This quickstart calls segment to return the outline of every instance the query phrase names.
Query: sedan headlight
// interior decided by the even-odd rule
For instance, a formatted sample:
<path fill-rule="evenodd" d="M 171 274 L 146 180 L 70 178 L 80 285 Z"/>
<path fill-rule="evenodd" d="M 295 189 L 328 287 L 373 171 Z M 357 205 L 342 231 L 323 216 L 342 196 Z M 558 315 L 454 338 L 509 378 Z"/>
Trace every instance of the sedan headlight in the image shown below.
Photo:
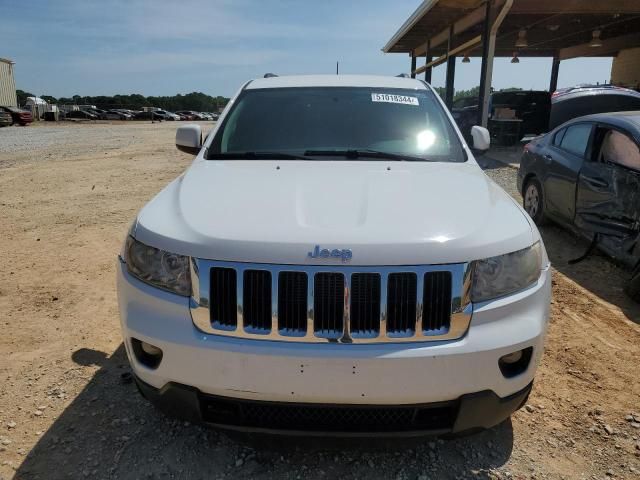
<path fill-rule="evenodd" d="M 189 296 L 191 292 L 191 286 L 189 264 L 189 257 L 170 253 L 144 244 L 128 236 L 125 247 L 125 261 L 129 272 L 140 280 L 144 282 L 182 296 Z"/>
<path fill-rule="evenodd" d="M 541 244 L 538 242 L 530 247 L 512 253 L 475 261 L 473 268 L 473 282 L 471 296 L 472 302 L 481 302 L 519 291 L 535 283 L 539 278 L 542 267 L 542 257 Z"/>

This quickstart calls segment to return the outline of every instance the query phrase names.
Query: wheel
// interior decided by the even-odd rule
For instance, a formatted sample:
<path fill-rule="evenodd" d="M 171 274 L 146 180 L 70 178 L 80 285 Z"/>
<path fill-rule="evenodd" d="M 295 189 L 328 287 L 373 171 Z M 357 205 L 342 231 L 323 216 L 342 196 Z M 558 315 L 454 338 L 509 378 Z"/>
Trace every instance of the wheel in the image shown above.
<path fill-rule="evenodd" d="M 544 210 L 544 206 L 542 188 L 538 180 L 533 178 L 528 180 L 524 188 L 523 201 L 523 206 L 525 210 L 539 227 L 544 224 L 546 220 Z"/>

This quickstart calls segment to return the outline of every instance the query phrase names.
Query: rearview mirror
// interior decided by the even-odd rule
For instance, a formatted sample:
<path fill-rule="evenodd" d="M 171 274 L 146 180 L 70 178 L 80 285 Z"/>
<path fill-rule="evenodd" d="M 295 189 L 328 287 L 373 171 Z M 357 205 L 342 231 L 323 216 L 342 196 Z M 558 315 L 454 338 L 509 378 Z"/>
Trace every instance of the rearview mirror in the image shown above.
<path fill-rule="evenodd" d="M 194 124 L 187 125 L 181 126 L 176 130 L 176 147 L 181 151 L 195 155 L 197 155 L 201 148 L 202 144 L 202 135 L 201 126 Z"/>
<path fill-rule="evenodd" d="M 489 149 L 490 145 L 490 136 L 489 131 L 485 128 L 481 126 L 476 126 L 471 127 L 471 134 L 473 141 L 472 149 L 476 152 L 480 153 L 484 153 Z"/>

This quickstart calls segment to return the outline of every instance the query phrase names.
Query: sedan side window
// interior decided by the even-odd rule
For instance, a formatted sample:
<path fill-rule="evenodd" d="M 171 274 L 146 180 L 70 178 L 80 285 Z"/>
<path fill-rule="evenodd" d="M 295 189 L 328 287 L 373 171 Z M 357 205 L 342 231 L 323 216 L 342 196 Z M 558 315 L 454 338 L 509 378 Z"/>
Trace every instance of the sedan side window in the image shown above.
<path fill-rule="evenodd" d="M 584 157 L 587 147 L 592 128 L 592 124 L 578 124 L 568 127 L 566 132 L 561 141 L 560 147 L 565 150 L 581 157 Z"/>
<path fill-rule="evenodd" d="M 640 172 L 640 150 L 637 144 L 628 136 L 615 130 L 610 130 L 605 133 L 600 152 L 600 161 L 620 165 Z"/>
<path fill-rule="evenodd" d="M 554 135 L 553 140 L 553 144 L 554 146 L 559 147 L 566 131 L 566 128 L 560 130 Z"/>

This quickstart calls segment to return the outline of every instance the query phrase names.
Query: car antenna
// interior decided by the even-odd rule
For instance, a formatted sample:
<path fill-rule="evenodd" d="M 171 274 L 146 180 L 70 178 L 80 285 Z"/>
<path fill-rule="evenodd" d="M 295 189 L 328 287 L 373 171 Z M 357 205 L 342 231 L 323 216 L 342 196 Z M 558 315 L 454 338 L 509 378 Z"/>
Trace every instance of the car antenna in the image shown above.
<path fill-rule="evenodd" d="M 396 76 L 396 77 L 407 78 L 409 78 L 409 75 L 406 73 L 402 73 L 397 75 Z"/>
<path fill-rule="evenodd" d="M 269 78 L 278 77 L 278 75 L 268 72 L 270 73 L 265 73 L 263 77 L 264 78 Z"/>
<path fill-rule="evenodd" d="M 340 74 L 339 73 L 339 61 L 336 61 L 336 75 Z"/>

